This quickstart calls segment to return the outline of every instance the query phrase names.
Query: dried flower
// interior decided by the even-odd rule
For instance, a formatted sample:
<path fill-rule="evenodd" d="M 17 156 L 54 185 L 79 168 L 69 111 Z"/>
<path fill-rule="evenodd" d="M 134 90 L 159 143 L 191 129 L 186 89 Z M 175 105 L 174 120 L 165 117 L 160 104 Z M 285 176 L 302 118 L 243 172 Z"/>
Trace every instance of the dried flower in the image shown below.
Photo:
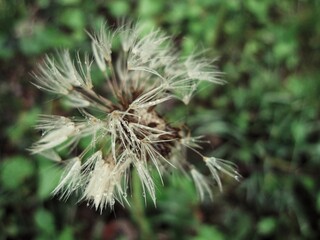
<path fill-rule="evenodd" d="M 183 157 L 184 149 L 188 148 L 193 150 L 201 156 L 221 190 L 222 188 L 219 171 L 238 179 L 240 175 L 236 172 L 234 166 L 227 162 L 213 157 L 204 157 L 196 150 L 201 142 L 198 137 L 193 137 L 181 127 L 174 127 L 158 114 L 156 107 L 172 99 L 179 99 L 187 104 L 201 81 L 221 84 L 224 82 L 219 79 L 220 74 L 211 61 L 198 54 L 193 54 L 183 60 L 179 52 L 173 46 L 170 38 L 159 30 L 155 30 L 143 36 L 140 26 L 128 23 L 113 31 L 107 29 L 104 25 L 97 34 L 88 34 L 92 40 L 93 61 L 87 54 L 82 61 L 78 53 L 74 61 L 68 51 L 63 51 L 56 60 L 48 56 L 34 76 L 37 87 L 65 98 L 70 106 L 78 109 L 83 117 L 70 117 L 42 115 L 36 128 L 42 131 L 42 137 L 31 148 L 32 153 L 41 154 L 56 161 L 61 161 L 67 163 L 59 184 L 53 193 L 60 194 L 62 198 L 67 198 L 75 191 L 82 195 L 81 199 L 91 202 L 96 209 L 102 210 L 108 206 L 112 207 L 116 201 L 123 203 L 127 201 L 127 191 L 132 170 L 138 172 L 144 195 L 148 193 L 156 204 L 155 184 L 149 167 L 155 167 L 160 177 L 166 172 L 180 168 L 190 173 L 202 200 L 207 193 L 212 198 L 210 185 L 211 181 Z M 98 94 L 93 85 L 91 77 L 91 67 L 94 62 L 106 79 L 110 98 Z M 74 149 L 82 138 L 89 138 L 90 142 L 82 153 L 67 160 L 62 161 L 59 152 L 63 149 L 69 148 L 70 155 L 75 153 Z M 122 50 L 115 57 L 113 53 L 113 42 L 120 39 Z"/>

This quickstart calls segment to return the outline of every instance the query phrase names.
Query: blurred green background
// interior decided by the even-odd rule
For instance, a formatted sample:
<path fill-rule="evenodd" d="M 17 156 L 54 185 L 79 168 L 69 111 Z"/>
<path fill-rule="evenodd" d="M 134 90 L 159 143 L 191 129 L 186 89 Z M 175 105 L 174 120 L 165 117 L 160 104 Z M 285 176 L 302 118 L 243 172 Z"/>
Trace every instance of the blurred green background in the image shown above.
<path fill-rule="evenodd" d="M 320 163 L 320 103 L 320 1 L 314 0 L 177 0 L 173 1 L 155 0 L 128 1 L 122 0 L 0 0 L 0 196 L 0 239 L 56 239 L 60 240 L 87 239 L 182 239 L 204 240 L 243 239 L 320 239 Z M 40 157 L 30 156 L 26 149 L 37 139 L 38 133 L 33 129 L 39 113 L 67 114 L 70 110 L 64 107 L 53 97 L 41 92 L 30 84 L 32 72 L 46 53 L 54 53 L 56 49 L 70 48 L 75 51 L 90 51 L 89 39 L 84 29 L 90 30 L 106 21 L 111 26 L 123 17 L 140 21 L 150 27 L 156 26 L 175 36 L 174 40 L 186 55 L 198 46 L 210 49 L 208 57 L 219 57 L 218 66 L 225 73 L 224 78 L 229 83 L 223 86 L 203 85 L 189 106 L 177 105 L 178 109 L 167 116 L 173 120 L 185 118 L 194 135 L 204 134 L 213 144 L 204 151 L 215 156 L 235 162 L 244 178 L 240 183 L 224 177 L 224 190 L 221 194 L 216 187 L 214 191 L 214 202 L 199 203 L 192 181 L 178 175 L 167 178 L 165 187 L 159 186 L 157 208 L 148 203 L 145 208 L 139 199 L 133 199 L 131 208 L 124 208 L 116 205 L 114 211 L 107 210 L 101 215 L 75 199 L 63 202 L 49 195 L 59 179 L 60 167 Z"/>

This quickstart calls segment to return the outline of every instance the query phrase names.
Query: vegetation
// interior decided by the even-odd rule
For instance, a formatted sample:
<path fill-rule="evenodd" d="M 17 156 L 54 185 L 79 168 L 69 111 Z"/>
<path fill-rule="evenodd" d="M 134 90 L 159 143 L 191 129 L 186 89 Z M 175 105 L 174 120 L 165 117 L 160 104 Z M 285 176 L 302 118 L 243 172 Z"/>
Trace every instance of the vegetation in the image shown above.
<path fill-rule="evenodd" d="M 319 162 L 320 156 L 320 79 L 320 3 L 316 0 L 273 1 L 201 0 L 176 1 L 148 0 L 133 1 L 51 0 L 0 0 L 0 108 L 1 118 L 0 144 L 0 239 L 58 239 L 62 240 L 81 239 L 191 239 L 195 240 L 218 239 L 320 239 L 320 211 Z M 189 106 L 177 103 L 176 110 L 165 115 L 172 123 L 185 121 L 191 128 L 194 135 L 204 135 L 212 144 L 205 145 L 203 151 L 213 156 L 232 161 L 236 163 L 243 178 L 240 183 L 223 177 L 224 189 L 220 194 L 218 187 L 214 188 L 214 200 L 200 203 L 191 180 L 182 175 L 173 175 L 165 180 L 165 187 L 157 188 L 157 207 L 140 197 L 138 188 L 132 193 L 131 208 L 115 204 L 114 211 L 105 211 L 101 214 L 72 198 L 64 202 L 50 195 L 59 180 L 61 172 L 60 166 L 41 157 L 30 155 L 27 150 L 40 134 L 33 129 L 40 113 L 58 114 L 65 115 L 72 110 L 55 98 L 36 89 L 31 83 L 31 74 L 46 54 L 54 53 L 56 49 L 70 48 L 73 52 L 90 50 L 90 40 L 84 29 L 90 30 L 105 22 L 111 27 L 121 18 L 138 19 L 151 28 L 156 26 L 175 36 L 174 40 L 184 53 L 190 53 L 198 46 L 208 49 L 207 57 L 218 57 L 219 68 L 225 73 L 224 78 L 228 83 L 222 86 L 203 83 Z M 103 79 L 98 75 L 94 77 L 99 86 L 103 87 Z M 196 162 L 196 157 L 190 152 L 190 160 Z"/>

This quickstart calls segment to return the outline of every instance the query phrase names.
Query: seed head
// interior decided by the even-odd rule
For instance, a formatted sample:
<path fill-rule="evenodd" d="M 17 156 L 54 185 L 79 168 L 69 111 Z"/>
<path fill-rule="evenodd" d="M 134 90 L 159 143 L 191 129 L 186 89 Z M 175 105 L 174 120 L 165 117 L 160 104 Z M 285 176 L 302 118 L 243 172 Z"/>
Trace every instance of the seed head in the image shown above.
<path fill-rule="evenodd" d="M 202 144 L 198 137 L 192 137 L 184 128 L 170 125 L 157 111 L 157 106 L 173 99 L 179 99 L 187 105 L 201 81 L 222 84 L 222 80 L 212 61 L 205 58 L 199 53 L 182 58 L 178 50 L 174 48 L 170 37 L 159 30 L 154 30 L 143 36 L 141 26 L 128 23 L 113 31 L 102 26 L 98 33 L 89 33 L 92 43 L 92 61 L 87 53 L 82 59 L 78 53 L 74 60 L 67 50 L 60 53 L 58 58 L 47 57 L 39 67 L 38 73 L 34 74 L 35 86 L 64 98 L 71 107 L 78 109 L 82 117 L 68 117 L 52 115 L 42 115 L 36 128 L 42 132 L 42 137 L 30 148 L 31 152 L 66 164 L 60 183 L 53 192 L 67 199 L 74 191 L 81 195 L 80 199 L 85 200 L 101 211 L 108 206 L 112 207 L 116 201 L 124 204 L 127 200 L 127 193 L 130 182 L 132 171 L 136 171 L 141 181 L 144 197 L 147 192 L 156 204 L 155 183 L 150 168 L 155 168 L 161 178 L 164 173 L 179 169 L 189 173 L 202 199 L 207 195 L 212 196 L 209 179 L 183 157 L 186 148 L 192 149 L 201 156 L 220 189 L 222 188 L 219 171 L 238 179 L 239 175 L 228 162 L 212 157 L 205 157 L 195 149 Z M 104 77 L 108 92 L 103 95 L 97 93 L 91 78 L 91 64 L 96 64 Z M 79 155 L 74 150 L 83 138 L 91 140 Z M 68 149 L 71 156 L 66 160 L 61 159 L 60 154 L 62 149 Z M 116 40 L 121 42 L 121 50 L 113 49 Z"/>

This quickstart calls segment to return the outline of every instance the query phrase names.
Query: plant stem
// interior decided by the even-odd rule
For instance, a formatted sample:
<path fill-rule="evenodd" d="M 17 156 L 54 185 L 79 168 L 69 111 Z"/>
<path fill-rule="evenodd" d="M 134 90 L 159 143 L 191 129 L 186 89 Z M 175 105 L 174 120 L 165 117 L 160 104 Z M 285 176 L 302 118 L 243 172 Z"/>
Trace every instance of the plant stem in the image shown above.
<path fill-rule="evenodd" d="M 142 188 L 138 174 L 135 170 L 132 174 L 133 179 L 132 183 L 133 185 L 133 193 L 131 211 L 132 216 L 134 220 L 138 226 L 140 230 L 140 239 L 142 240 L 146 240 L 155 239 L 152 234 L 151 227 L 146 217 L 144 209 L 145 209 L 145 205 L 144 201 L 145 201 L 142 190 Z"/>

